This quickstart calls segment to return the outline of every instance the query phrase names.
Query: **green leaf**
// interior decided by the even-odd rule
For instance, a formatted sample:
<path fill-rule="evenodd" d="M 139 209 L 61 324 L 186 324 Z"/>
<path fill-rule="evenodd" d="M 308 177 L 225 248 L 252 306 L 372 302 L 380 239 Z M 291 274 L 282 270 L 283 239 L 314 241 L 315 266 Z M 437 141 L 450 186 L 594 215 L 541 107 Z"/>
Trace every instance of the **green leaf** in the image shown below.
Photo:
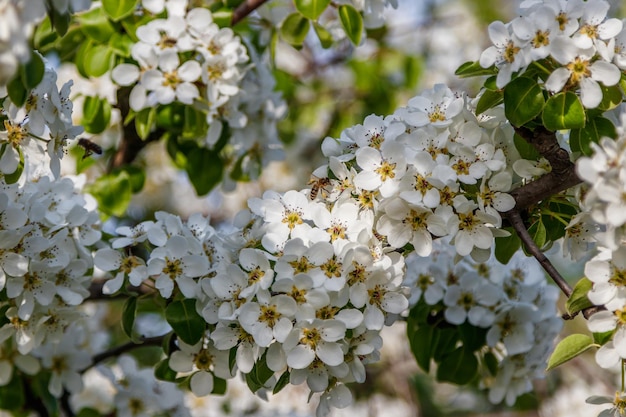
<path fill-rule="evenodd" d="M 309 20 L 299 13 L 293 13 L 286 17 L 281 26 L 281 34 L 284 40 L 290 44 L 296 46 L 302 45 L 310 27 Z"/>
<path fill-rule="evenodd" d="M 231 372 L 235 369 L 236 363 L 237 345 L 229 350 L 229 369 Z"/>
<path fill-rule="evenodd" d="M 52 25 L 52 26 L 61 37 L 67 33 L 71 19 L 69 13 L 61 14 L 57 9 L 53 7 L 49 15 Z"/>
<path fill-rule="evenodd" d="M 84 56 L 84 68 L 85 72 L 88 76 L 99 77 L 105 74 L 112 68 L 114 61 L 114 57 L 113 50 L 107 45 L 95 45 L 87 50 Z"/>
<path fill-rule="evenodd" d="M 138 135 L 142 140 L 146 140 L 150 133 L 156 121 L 156 117 L 157 111 L 155 107 L 149 107 L 151 108 L 146 108 L 137 113 L 135 117 L 135 128 Z"/>
<path fill-rule="evenodd" d="M 155 365 L 154 370 L 154 374 L 157 379 L 164 381 L 173 382 L 176 380 L 177 372 L 173 370 L 169 367 L 169 358 L 165 358 L 160 361 Z"/>
<path fill-rule="evenodd" d="M 499 361 L 498 360 L 494 353 L 493 353 L 489 351 L 483 355 L 483 362 L 485 366 L 492 376 L 495 376 L 497 373 Z"/>
<path fill-rule="evenodd" d="M 503 264 L 507 264 L 513 256 L 519 249 L 521 246 L 521 241 L 517 234 L 514 232 L 513 228 L 508 227 L 504 229 L 512 233 L 506 237 L 495 237 L 495 256 L 498 261 Z"/>
<path fill-rule="evenodd" d="M 425 325 L 418 328 L 413 334 L 409 334 L 408 336 L 412 353 L 415 358 L 418 365 L 422 369 L 427 373 L 429 372 L 433 350 L 436 346 L 438 335 L 436 330 L 433 326 Z M 408 325 L 407 327 L 407 332 L 409 332 Z"/>
<path fill-rule="evenodd" d="M 59 414 L 59 401 L 50 393 L 49 386 L 51 376 L 49 372 L 40 372 L 33 377 L 29 378 L 28 385 L 34 394 L 41 402 L 45 407 L 49 415 L 54 416 Z"/>
<path fill-rule="evenodd" d="M 488 68 L 484 68 L 480 65 L 478 61 L 470 61 L 464 63 L 455 71 L 455 75 L 459 76 L 460 78 L 464 78 L 477 76 L 492 75 L 496 75 L 498 71 L 494 65 Z"/>
<path fill-rule="evenodd" d="M 466 351 L 474 352 L 480 349 L 486 345 L 486 339 L 487 329 L 476 327 L 467 322 L 459 325 L 459 329 L 462 342 L 464 347 Z"/>
<path fill-rule="evenodd" d="M 197 147 L 197 150 L 186 155 L 187 160 L 185 169 L 194 188 L 199 196 L 206 195 L 217 185 L 221 182 L 224 170 L 224 163 L 217 152 L 203 148 Z"/>
<path fill-rule="evenodd" d="M 615 329 L 605 332 L 597 333 L 593 333 L 593 338 L 595 343 L 601 346 L 605 344 L 612 339 L 612 337 L 616 330 Z"/>
<path fill-rule="evenodd" d="M 79 412 L 76 415 L 76 417 L 100 417 L 102 416 L 101 412 L 93 408 L 88 407 L 86 408 L 81 408 Z"/>
<path fill-rule="evenodd" d="M 313 22 L 313 26 L 323 48 L 328 48 L 332 46 L 333 42 L 334 41 L 331 33 L 325 28 L 318 23 L 317 22 Z"/>
<path fill-rule="evenodd" d="M 182 133 L 183 138 L 193 139 L 206 136 L 208 125 L 206 121 L 206 115 L 205 113 L 190 106 L 185 106 L 184 111 L 184 120 L 183 124 Z"/>
<path fill-rule="evenodd" d="M 86 72 L 85 65 L 86 60 L 85 57 L 92 47 L 94 43 L 90 39 L 86 39 L 79 45 L 78 49 L 74 58 L 74 63 L 80 75 L 85 78 L 89 78 L 89 76 Z"/>
<path fill-rule="evenodd" d="M 131 51 L 133 43 L 129 36 L 119 33 L 115 33 L 112 37 L 108 45 L 115 54 L 121 56 L 128 59 L 131 55 Z"/>
<path fill-rule="evenodd" d="M 544 224 L 541 220 L 537 220 L 529 227 L 528 231 L 530 235 L 533 239 L 536 245 L 541 249 L 546 243 L 547 232 Z"/>
<path fill-rule="evenodd" d="M 257 361 L 250 372 L 246 376 L 246 382 L 253 393 L 264 387 L 265 383 L 272 377 L 274 373 L 267 365 L 266 359 L 267 351 Z"/>
<path fill-rule="evenodd" d="M 87 12 L 77 15 L 76 18 L 80 24 L 82 31 L 90 38 L 100 43 L 107 44 L 113 35 L 117 32 L 105 14 L 102 8 L 94 8 Z"/>
<path fill-rule="evenodd" d="M 171 302 L 167 307 L 165 311 L 165 318 L 179 338 L 185 343 L 190 345 L 194 345 L 200 341 L 204 335 L 206 326 L 206 322 L 196 311 L 194 299 L 185 299 Z"/>
<path fill-rule="evenodd" d="M 459 338 L 459 331 L 456 326 L 453 328 L 449 327 L 440 329 L 437 329 L 434 339 L 436 343 L 432 349 L 432 355 L 434 360 L 438 363 L 445 359 L 445 357 L 451 354 L 456 349 Z"/>
<path fill-rule="evenodd" d="M 24 87 L 28 90 L 35 88 L 42 81 L 45 71 L 45 67 L 43 59 L 39 53 L 33 52 L 31 55 L 31 59 L 25 64 L 20 67 L 20 74 Z"/>
<path fill-rule="evenodd" d="M 7 92 L 10 99 L 12 103 L 19 107 L 23 106 L 28 96 L 28 92 L 25 88 L 22 82 L 20 77 L 16 77 L 8 83 L 7 88 Z"/>
<path fill-rule="evenodd" d="M 22 409 L 25 403 L 24 383 L 21 374 L 17 372 L 13 372 L 11 380 L 0 389 L 0 409 L 7 410 L 12 410 L 14 411 Z"/>
<path fill-rule="evenodd" d="M 538 160 L 541 156 L 534 146 L 527 141 L 515 132 L 514 137 L 514 143 L 516 148 L 520 154 L 523 159 L 534 160 Z"/>
<path fill-rule="evenodd" d="M 211 394 L 218 395 L 223 395 L 226 393 L 227 387 L 227 381 L 214 375 L 213 378 L 213 383 L 214 385 Z"/>
<path fill-rule="evenodd" d="M 619 86 L 620 85 L 616 85 L 608 87 L 600 83 L 601 88 L 603 96 L 601 103 L 598 105 L 598 109 L 606 111 L 614 108 L 621 104 L 623 100 L 623 96 Z"/>
<path fill-rule="evenodd" d="M 494 107 L 498 105 L 503 102 L 504 98 L 502 90 L 491 90 L 485 89 L 478 102 L 476 108 L 476 114 L 479 115 L 485 111 Z"/>
<path fill-rule="evenodd" d="M 602 137 L 609 137 L 615 139 L 617 136 L 617 132 L 614 124 L 609 119 L 600 116 L 590 118 L 582 129 L 572 129 L 570 133 L 570 144 L 572 151 L 579 151 L 586 155 L 591 155 L 593 151 L 590 145 L 592 143 L 598 143 Z"/>
<path fill-rule="evenodd" d="M 347 35 L 354 45 L 360 45 L 363 29 L 363 20 L 361 15 L 353 6 L 346 4 L 339 6 L 338 11 L 341 23 Z"/>
<path fill-rule="evenodd" d="M 512 125 L 517 126 L 521 126 L 532 120 L 540 114 L 543 108 L 545 101 L 542 90 L 535 80 L 524 77 L 518 77 L 510 82 L 504 89 L 504 97 L 505 115 Z"/>
<path fill-rule="evenodd" d="M 107 99 L 103 98 L 88 96 L 86 96 L 83 105 L 83 117 L 81 123 L 86 132 L 96 134 L 103 132 L 109 125 L 112 110 L 111 105 Z"/>
<path fill-rule="evenodd" d="M 289 371 L 285 371 L 280 377 L 273 389 L 273 394 L 276 394 L 289 384 L 290 380 L 290 373 Z"/>
<path fill-rule="evenodd" d="M 330 0 L 294 0 L 295 5 L 297 10 L 308 19 L 315 20 L 321 15 L 330 3 Z"/>
<path fill-rule="evenodd" d="M 131 188 L 133 194 L 139 193 L 143 188 L 146 178 L 144 169 L 134 165 L 126 165 L 118 169 L 125 171 L 128 175 L 130 180 Z M 112 172 L 116 172 L 119 170 L 115 170 Z"/>
<path fill-rule="evenodd" d="M 92 194 L 97 200 L 100 211 L 106 214 L 120 217 L 124 215 L 132 197 L 132 188 L 129 176 L 124 170 L 117 173 L 113 173 L 102 176 L 96 180 L 93 184 L 88 187 L 88 192 Z"/>
<path fill-rule="evenodd" d="M 469 383 L 477 375 L 478 369 L 478 361 L 475 355 L 470 351 L 461 346 L 457 348 L 450 354 L 445 357 L 438 366 L 436 376 L 438 381 L 450 382 L 459 385 L 463 385 Z"/>
<path fill-rule="evenodd" d="M 587 278 L 583 276 L 576 284 L 573 289 L 572 293 L 566 302 L 566 309 L 569 314 L 573 314 L 590 307 L 594 305 L 587 297 L 587 293 L 591 290 L 592 286 L 592 282 Z"/>
<path fill-rule="evenodd" d="M 222 28 L 226 27 L 230 27 L 232 22 L 233 9 L 227 8 L 220 8 L 212 13 L 212 18 L 214 23 L 218 25 L 218 27 Z"/>
<path fill-rule="evenodd" d="M 136 340 L 133 334 L 133 329 L 136 317 L 137 311 L 137 296 L 131 296 L 125 301 L 122 312 L 122 318 L 121 322 L 122 328 L 127 337 L 128 337 L 132 340 Z"/>
<path fill-rule="evenodd" d="M 102 0 L 102 6 L 104 11 L 112 20 L 117 21 L 130 14 L 133 12 L 136 6 L 137 0 Z"/>
<path fill-rule="evenodd" d="M 559 342 L 548 361 L 548 365 L 545 371 L 548 371 L 570 360 L 583 353 L 595 345 L 592 338 L 589 336 L 581 334 L 573 334 L 568 336 Z"/>
<path fill-rule="evenodd" d="M 156 118 L 156 124 L 157 126 L 165 129 L 171 133 L 179 134 L 183 129 L 185 118 L 185 108 L 186 106 L 180 103 L 175 102 L 168 105 L 162 106 L 157 109 Z"/>
<path fill-rule="evenodd" d="M 544 126 L 549 130 L 553 131 L 565 129 L 577 129 L 585 127 L 585 111 L 581 102 L 577 95 L 572 92 L 563 92 L 550 97 L 547 101 L 544 108 L 542 117 Z"/>

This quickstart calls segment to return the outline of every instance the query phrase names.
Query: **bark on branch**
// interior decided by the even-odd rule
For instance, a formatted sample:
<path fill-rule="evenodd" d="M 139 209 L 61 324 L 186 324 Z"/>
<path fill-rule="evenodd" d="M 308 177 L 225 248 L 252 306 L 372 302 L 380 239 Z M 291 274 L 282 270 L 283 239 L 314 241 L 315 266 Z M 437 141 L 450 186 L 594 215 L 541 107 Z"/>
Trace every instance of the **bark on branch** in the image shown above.
<path fill-rule="evenodd" d="M 536 180 L 514 190 L 510 193 L 517 203 L 513 209 L 502 214 L 504 218 L 508 220 L 516 232 L 528 252 L 534 256 L 546 272 L 561 290 L 565 296 L 570 297 L 572 293 L 572 288 L 538 247 L 528 232 L 521 216 L 521 212 L 531 206 L 551 196 L 581 183 L 581 179 L 577 176 L 574 163 L 570 161 L 569 152 L 559 146 L 555 133 L 547 130 L 543 127 L 538 127 L 534 131 L 524 127 L 515 128 L 516 133 L 529 143 L 550 163 L 552 171 Z M 602 306 L 593 306 L 582 311 L 584 317 L 588 319 L 594 313 L 605 308 Z M 565 315 L 564 318 L 572 319 L 575 315 Z"/>
<path fill-rule="evenodd" d="M 555 133 L 549 131 L 543 127 L 539 127 L 533 131 L 527 128 L 521 127 L 515 129 L 517 134 L 529 143 L 551 164 L 552 171 L 538 179 L 512 191 L 511 194 L 515 199 L 516 203 L 515 209 L 519 211 L 527 208 L 551 196 L 574 186 L 580 183 L 581 179 L 577 176 L 574 163 L 571 162 L 567 151 L 559 146 Z"/>
<path fill-rule="evenodd" d="M 233 13 L 231 21 L 231 26 L 234 26 L 242 20 L 256 9 L 268 1 L 269 0 L 246 0 L 236 8 Z"/>

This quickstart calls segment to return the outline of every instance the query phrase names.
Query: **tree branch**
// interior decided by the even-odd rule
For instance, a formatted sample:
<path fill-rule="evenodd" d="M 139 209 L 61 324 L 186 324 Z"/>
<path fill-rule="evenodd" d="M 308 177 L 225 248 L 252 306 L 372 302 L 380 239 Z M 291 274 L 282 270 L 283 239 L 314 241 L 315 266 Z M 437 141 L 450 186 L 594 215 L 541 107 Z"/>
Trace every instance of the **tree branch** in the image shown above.
<path fill-rule="evenodd" d="M 142 337 L 138 342 L 131 341 L 127 343 L 110 349 L 99 354 L 93 356 L 91 365 L 80 371 L 80 373 L 83 373 L 90 368 L 99 363 L 109 358 L 114 357 L 131 350 L 137 348 L 149 346 L 160 346 L 162 343 L 166 335 L 159 336 L 147 338 Z"/>
<path fill-rule="evenodd" d="M 574 163 L 571 162 L 567 151 L 559 146 L 555 133 L 548 130 L 542 127 L 538 127 L 533 131 L 524 127 L 515 128 L 516 133 L 529 143 L 549 162 L 552 168 L 551 172 L 536 180 L 514 190 L 510 194 L 515 198 L 516 204 L 515 209 L 520 211 L 559 192 L 563 191 L 580 183 L 581 179 L 577 176 Z"/>
<path fill-rule="evenodd" d="M 155 141 L 160 139 L 164 132 L 163 130 L 159 129 L 152 131 L 145 140 L 140 137 L 136 130 L 134 123 L 123 124 L 122 138 L 118 148 L 109 163 L 108 171 L 110 172 L 117 168 L 132 163 L 142 149 L 150 142 Z M 116 107 L 120 110 L 122 123 L 125 121 L 131 110 L 129 101 L 131 89 L 130 87 L 120 87 L 117 92 L 117 102 Z"/>
<path fill-rule="evenodd" d="M 553 195 L 577 185 L 582 182 L 575 170 L 575 164 L 571 162 L 569 152 L 559 146 L 556 134 L 542 127 L 538 127 L 533 131 L 524 127 L 515 128 L 516 133 L 529 143 L 550 163 L 552 171 L 536 180 L 514 190 L 510 193 L 517 203 L 513 209 L 502 214 L 510 223 L 529 253 L 533 255 L 556 284 L 567 297 L 571 296 L 572 288 L 538 247 L 528 232 L 520 214 L 521 211 Z M 587 319 L 596 312 L 606 309 L 602 306 L 593 306 L 581 311 Z M 574 318 L 577 313 L 571 315 L 567 314 L 563 316 L 566 320 Z"/>
<path fill-rule="evenodd" d="M 519 212 L 515 209 L 505 212 L 504 214 L 511 224 L 529 253 L 533 255 L 556 284 L 567 297 L 571 295 L 573 290 L 564 278 L 560 274 L 549 260 L 538 247 L 528 232 Z"/>
<path fill-rule="evenodd" d="M 233 13 L 231 22 L 231 26 L 235 25 L 245 18 L 248 15 L 256 9 L 268 1 L 269 0 L 246 0 L 236 8 Z"/>

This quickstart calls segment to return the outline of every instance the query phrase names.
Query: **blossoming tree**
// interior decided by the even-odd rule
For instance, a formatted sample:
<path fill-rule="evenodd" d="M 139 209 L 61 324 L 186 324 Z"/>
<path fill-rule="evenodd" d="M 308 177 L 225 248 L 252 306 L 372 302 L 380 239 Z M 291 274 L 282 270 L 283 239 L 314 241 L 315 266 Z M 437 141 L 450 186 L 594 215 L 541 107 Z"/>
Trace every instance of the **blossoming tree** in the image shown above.
<path fill-rule="evenodd" d="M 598 367 L 623 369 L 626 356 L 626 264 L 624 253 L 626 137 L 622 104 L 626 85 L 626 28 L 621 20 L 609 17 L 606 0 L 525 0 L 515 20 L 489 24 L 490 47 L 457 70 L 458 77 L 480 77 L 482 87 L 476 98 L 438 83 L 385 115 L 374 114 L 320 143 L 325 162 L 311 172 L 309 183 L 283 193 L 270 191 L 253 198 L 226 228 L 199 213 L 182 217 L 162 210 L 138 219 L 127 214 L 130 202 L 148 180 L 138 157 L 150 143 L 162 143 L 176 168 L 185 173 L 199 196 L 257 178 L 269 162 L 283 157 L 277 122 L 285 116 L 287 104 L 279 92 L 273 62 L 279 41 L 298 46 L 313 39 L 321 48 L 360 43 L 384 24 L 383 8 L 397 6 L 395 0 L 275 0 L 269 1 L 113 0 L 0 0 L 0 401 L 0 407 L 16 415 L 98 415 L 96 408 L 76 405 L 86 372 L 96 367 L 114 386 L 109 415 L 190 415 L 182 399 L 185 389 L 198 396 L 223 394 L 229 381 L 242 378 L 251 392 L 261 395 L 304 383 L 316 398 L 319 417 L 353 402 L 347 384 L 365 382 L 367 364 L 379 360 L 382 329 L 400 319 L 407 322 L 407 337 L 418 366 L 453 384 L 480 383 L 493 403 L 513 404 L 545 371 L 595 347 Z M 543 253 L 557 241 L 572 260 L 587 259 L 583 277 L 571 286 Z M 101 318 L 94 310 L 105 301 L 121 307 L 119 322 L 129 342 L 115 346 L 101 338 Z M 612 403 L 602 416 L 626 416 L 626 388 L 622 385 L 614 397 L 590 397 L 589 403 Z M 590 333 L 567 336 L 553 349 L 564 320 L 583 314 Z M 145 313 L 157 313 L 166 324 L 164 333 L 150 336 L 137 325 Z M 140 346 L 160 346 L 150 368 L 125 354 Z M 74 176 L 62 168 L 69 148 L 76 164 Z M 568 298 L 562 318 L 556 312 L 560 292 Z M 90 79 L 92 87 L 71 93 L 79 79 Z M 73 81 L 59 82 L 58 71 L 74 70 Z"/>

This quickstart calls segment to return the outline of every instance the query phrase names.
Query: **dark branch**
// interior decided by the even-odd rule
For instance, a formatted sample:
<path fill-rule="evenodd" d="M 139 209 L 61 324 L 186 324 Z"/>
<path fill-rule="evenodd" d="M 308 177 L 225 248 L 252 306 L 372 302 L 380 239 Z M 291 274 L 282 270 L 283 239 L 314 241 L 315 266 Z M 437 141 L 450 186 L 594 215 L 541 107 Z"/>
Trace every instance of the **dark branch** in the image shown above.
<path fill-rule="evenodd" d="M 515 209 L 519 211 L 539 202 L 555 194 L 577 185 L 581 182 L 575 171 L 575 165 L 570 161 L 568 152 L 559 146 L 555 133 L 540 127 L 532 131 L 523 127 L 515 129 L 517 134 L 529 143 L 533 145 L 538 152 L 550 163 L 552 169 L 551 172 L 534 181 L 527 184 L 512 191 L 511 194 L 515 199 L 516 203 Z"/>
<path fill-rule="evenodd" d="M 106 351 L 99 354 L 93 356 L 91 365 L 81 371 L 82 373 L 97 364 L 107 359 L 118 356 L 126 352 L 137 348 L 149 346 L 160 346 L 165 338 L 165 334 L 161 336 L 146 338 L 142 338 L 137 342 L 132 341 L 127 343 L 110 349 Z"/>
<path fill-rule="evenodd" d="M 150 142 L 159 140 L 165 132 L 160 129 L 152 131 L 145 140 L 140 137 L 135 128 L 135 123 L 131 121 L 127 124 L 123 126 L 122 137 L 118 148 L 110 161 L 109 168 L 109 172 L 115 169 L 133 162 L 141 150 Z M 120 87 L 117 92 L 117 102 L 116 107 L 121 111 L 121 118 L 124 123 L 131 110 L 129 101 L 131 89 L 130 87 Z"/>
<path fill-rule="evenodd" d="M 549 260 L 538 247 L 528 232 L 518 210 L 514 209 L 504 213 L 504 214 L 514 229 L 529 253 L 533 255 L 548 274 L 565 295 L 569 298 L 572 293 L 572 289 L 566 281 L 560 274 Z"/>
<path fill-rule="evenodd" d="M 231 26 L 234 26 L 242 20 L 256 9 L 268 1 L 269 0 L 246 0 L 236 8 L 233 13 L 231 22 Z"/>

